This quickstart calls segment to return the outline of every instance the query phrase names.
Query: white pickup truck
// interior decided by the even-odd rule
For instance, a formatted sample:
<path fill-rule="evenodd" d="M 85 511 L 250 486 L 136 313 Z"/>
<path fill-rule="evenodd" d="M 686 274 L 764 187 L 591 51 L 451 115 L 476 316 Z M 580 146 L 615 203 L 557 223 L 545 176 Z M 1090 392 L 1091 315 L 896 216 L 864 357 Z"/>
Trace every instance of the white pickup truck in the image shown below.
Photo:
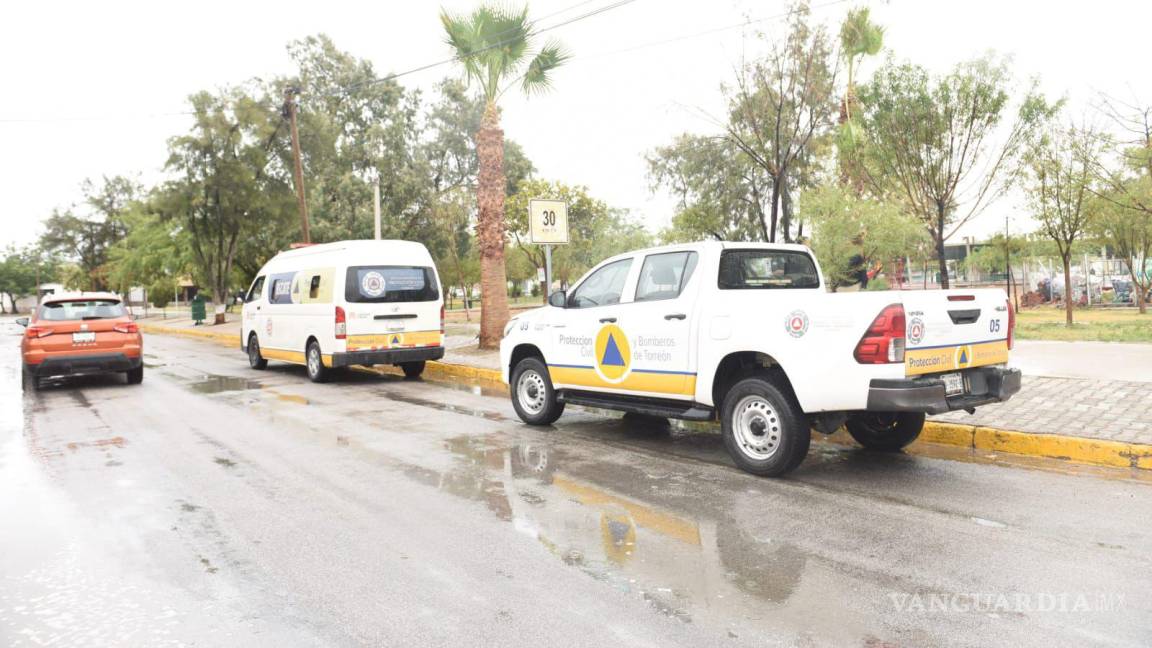
<path fill-rule="evenodd" d="M 866 448 L 896 451 L 917 439 L 927 415 L 1005 401 L 1020 390 L 1021 372 L 1006 367 L 1015 317 L 1002 289 L 828 292 L 815 259 L 806 246 L 773 244 L 705 242 L 642 250 L 619 255 L 597 265 L 568 291 L 551 294 L 548 306 L 520 314 L 508 323 L 501 346 L 502 375 L 520 419 L 532 425 L 551 425 L 569 403 L 686 420 L 720 420 L 725 446 L 739 467 L 759 475 L 780 476 L 796 468 L 807 455 L 812 428 L 829 434 L 842 425 Z"/>

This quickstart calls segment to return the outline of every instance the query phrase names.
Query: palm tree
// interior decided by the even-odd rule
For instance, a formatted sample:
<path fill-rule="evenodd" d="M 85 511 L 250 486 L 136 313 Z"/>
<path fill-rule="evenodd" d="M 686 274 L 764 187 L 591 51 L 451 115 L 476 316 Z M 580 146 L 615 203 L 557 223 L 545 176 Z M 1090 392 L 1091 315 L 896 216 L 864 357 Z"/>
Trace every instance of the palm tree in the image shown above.
<path fill-rule="evenodd" d="M 849 11 L 840 29 L 841 55 L 846 65 L 847 77 L 846 96 L 842 105 L 841 122 L 850 120 L 855 101 L 855 72 L 863 57 L 877 54 L 883 46 L 884 29 L 870 21 L 870 8 L 860 7 Z"/>
<path fill-rule="evenodd" d="M 551 41 L 532 56 L 533 24 L 529 21 L 527 7 L 518 11 L 496 6 L 480 6 L 467 16 L 454 16 L 445 11 L 441 11 L 441 20 L 447 35 L 446 41 L 455 51 L 456 59 L 463 65 L 468 83 L 478 85 L 486 104 L 476 140 L 478 163 L 478 217 L 477 234 L 481 264 L 481 315 L 480 348 L 497 348 L 508 317 L 507 285 L 504 252 L 505 238 L 504 220 L 505 180 L 503 165 L 504 147 L 498 102 L 506 91 L 517 85 L 528 95 L 545 90 L 550 86 L 549 74 L 569 57 L 557 43 Z"/>

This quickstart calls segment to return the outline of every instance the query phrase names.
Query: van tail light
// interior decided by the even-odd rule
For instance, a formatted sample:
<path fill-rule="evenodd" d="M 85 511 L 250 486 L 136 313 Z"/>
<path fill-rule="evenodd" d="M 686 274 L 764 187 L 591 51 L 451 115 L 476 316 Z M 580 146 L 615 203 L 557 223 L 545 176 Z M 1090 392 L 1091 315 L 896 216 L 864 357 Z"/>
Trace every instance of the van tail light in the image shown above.
<path fill-rule="evenodd" d="M 1007 337 L 1007 346 L 1010 351 L 1013 347 L 1014 343 L 1014 331 L 1016 324 L 1016 316 L 1015 311 L 1010 300 L 1008 300 L 1007 303 L 1008 318 Z"/>
<path fill-rule="evenodd" d="M 134 322 L 127 322 L 125 323 L 117 324 L 112 328 L 116 332 L 126 334 L 135 334 L 139 333 L 139 326 Z"/>
<path fill-rule="evenodd" d="M 445 332 L 445 322 L 446 312 L 444 304 L 441 304 L 440 313 L 440 332 L 442 336 Z"/>
<path fill-rule="evenodd" d="M 43 338 L 53 334 L 54 330 L 50 328 L 30 326 L 25 329 L 25 337 L 31 339 Z"/>
<path fill-rule="evenodd" d="M 334 324 L 335 338 L 339 340 L 343 340 L 347 338 L 347 328 L 345 310 L 341 307 L 336 305 L 335 309 Z"/>
<path fill-rule="evenodd" d="M 856 346 L 853 357 L 861 364 L 874 364 L 903 363 L 905 352 L 905 333 L 906 321 L 904 307 L 900 304 L 891 304 L 883 309 L 875 318 Z"/>

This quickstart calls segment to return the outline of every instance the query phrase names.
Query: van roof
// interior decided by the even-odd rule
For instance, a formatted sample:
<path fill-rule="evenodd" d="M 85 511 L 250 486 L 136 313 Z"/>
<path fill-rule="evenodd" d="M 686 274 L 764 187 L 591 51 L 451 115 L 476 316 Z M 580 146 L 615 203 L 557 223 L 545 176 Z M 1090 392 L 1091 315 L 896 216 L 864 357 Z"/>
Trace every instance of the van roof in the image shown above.
<path fill-rule="evenodd" d="M 389 239 L 385 240 L 348 240 L 307 246 L 280 252 L 265 264 L 265 268 L 301 265 L 303 267 L 314 264 L 351 265 L 361 265 L 377 263 L 410 264 L 432 264 L 431 257 L 426 247 L 421 243 L 413 241 Z"/>

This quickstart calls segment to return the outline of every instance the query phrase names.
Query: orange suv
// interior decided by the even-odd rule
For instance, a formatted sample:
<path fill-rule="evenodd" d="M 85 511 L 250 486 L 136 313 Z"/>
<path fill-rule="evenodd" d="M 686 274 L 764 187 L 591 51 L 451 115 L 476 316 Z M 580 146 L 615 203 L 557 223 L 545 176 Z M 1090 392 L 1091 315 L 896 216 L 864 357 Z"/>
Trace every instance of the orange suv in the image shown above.
<path fill-rule="evenodd" d="M 20 318 L 16 321 L 26 329 L 21 344 L 24 385 L 37 389 L 42 378 L 103 373 L 124 372 L 129 384 L 139 384 L 143 381 L 142 335 L 118 296 L 111 293 L 78 293 L 46 296 L 31 318 Z"/>

